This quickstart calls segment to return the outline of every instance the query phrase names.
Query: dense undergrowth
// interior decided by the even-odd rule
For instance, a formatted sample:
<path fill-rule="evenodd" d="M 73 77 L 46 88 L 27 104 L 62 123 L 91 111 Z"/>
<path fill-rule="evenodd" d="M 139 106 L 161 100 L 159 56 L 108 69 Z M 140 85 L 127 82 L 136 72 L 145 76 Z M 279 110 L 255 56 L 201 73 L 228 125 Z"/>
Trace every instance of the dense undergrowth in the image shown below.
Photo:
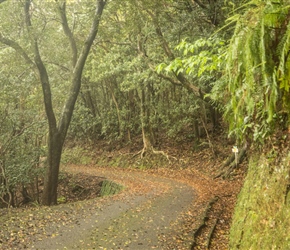
<path fill-rule="evenodd" d="M 61 161 L 62 165 L 70 164 L 83 165 L 89 165 L 94 164 L 100 166 L 110 167 L 131 168 L 139 169 L 143 170 L 164 167 L 181 169 L 192 166 L 192 158 L 198 155 L 207 162 L 210 160 L 215 160 L 219 161 L 224 159 L 231 155 L 231 143 L 224 134 L 212 134 L 210 140 L 214 147 L 210 147 L 207 138 L 201 138 L 198 140 L 194 140 L 186 138 L 180 138 L 180 141 L 173 140 L 164 136 L 159 140 L 159 144 L 154 146 L 155 152 L 149 151 L 142 156 L 140 152 L 143 146 L 142 138 L 136 137 L 129 142 L 109 142 L 105 140 L 101 140 L 94 142 L 86 143 L 79 141 L 68 141 L 63 152 Z M 219 165 L 218 163 L 215 168 L 212 169 L 212 175 L 218 169 Z M 205 172 L 211 169 L 204 168 Z M 212 153 L 214 149 L 215 154 Z"/>

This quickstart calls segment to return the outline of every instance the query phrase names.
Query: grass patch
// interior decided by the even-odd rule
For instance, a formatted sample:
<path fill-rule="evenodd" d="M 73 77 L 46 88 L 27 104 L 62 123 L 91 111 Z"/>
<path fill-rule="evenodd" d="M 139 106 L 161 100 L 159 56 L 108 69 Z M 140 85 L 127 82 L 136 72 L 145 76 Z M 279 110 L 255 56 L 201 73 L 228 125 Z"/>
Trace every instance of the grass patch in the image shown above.
<path fill-rule="evenodd" d="M 121 185 L 116 183 L 109 180 L 104 180 L 102 184 L 101 190 L 100 192 L 100 197 L 107 196 L 113 195 L 118 193 L 124 189 L 124 186 Z"/>
<path fill-rule="evenodd" d="M 61 163 L 65 165 L 66 164 L 86 165 L 91 164 L 93 161 L 93 157 L 89 151 L 89 150 L 79 146 L 76 146 L 72 148 L 65 148 L 62 154 Z"/>

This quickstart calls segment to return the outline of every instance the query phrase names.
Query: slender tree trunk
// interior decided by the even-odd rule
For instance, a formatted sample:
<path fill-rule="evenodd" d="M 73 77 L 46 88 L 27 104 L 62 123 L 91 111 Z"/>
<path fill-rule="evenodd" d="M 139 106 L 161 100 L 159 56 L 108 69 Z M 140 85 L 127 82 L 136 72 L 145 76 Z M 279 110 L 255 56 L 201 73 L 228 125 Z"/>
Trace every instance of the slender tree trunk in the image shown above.
<path fill-rule="evenodd" d="M 95 116 L 96 118 L 96 109 L 92 99 L 91 91 L 89 86 L 90 82 L 85 77 L 83 80 L 82 87 L 83 91 L 81 93 L 81 97 L 83 100 L 84 104 L 90 111 L 94 118 Z"/>
<path fill-rule="evenodd" d="M 153 146 L 155 143 L 155 139 L 154 134 L 151 127 L 150 120 L 150 111 L 148 105 L 148 98 L 146 98 L 145 90 L 143 89 L 142 88 L 141 95 L 141 119 L 142 131 L 143 145 L 143 149 L 141 155 L 141 157 L 143 157 L 146 151 L 153 151 Z M 148 94 L 150 93 L 148 92 L 147 92 Z"/>
<path fill-rule="evenodd" d="M 32 0 L 24 0 L 24 14 L 26 26 L 31 45 L 34 58 L 32 60 L 23 48 L 15 41 L 4 37 L 0 33 L 0 42 L 5 44 L 12 48 L 20 54 L 38 75 L 42 87 L 44 104 L 49 130 L 47 161 L 45 181 L 43 197 L 42 201 L 44 205 L 52 205 L 57 203 L 57 187 L 60 161 L 61 157 L 62 149 L 65 140 L 72 116 L 77 98 L 80 91 L 82 74 L 85 64 L 87 58 L 94 40 L 98 32 L 98 29 L 101 16 L 107 0 L 95 0 L 95 6 L 96 6 L 90 32 L 84 41 L 81 49 L 79 52 L 73 33 L 68 24 L 66 14 L 66 1 L 56 1 L 57 6 L 63 30 L 70 43 L 71 51 L 71 62 L 72 66 L 71 79 L 71 84 L 63 110 L 58 122 L 55 116 L 53 106 L 51 88 L 49 76 L 45 65 L 40 54 L 37 33 L 34 32 L 34 28 L 31 21 L 31 10 Z"/>
<path fill-rule="evenodd" d="M 112 88 L 111 83 L 109 83 L 109 90 L 111 94 L 113 102 L 115 106 L 117 114 L 118 120 L 118 130 L 119 130 L 118 134 L 121 139 L 123 135 L 121 125 L 121 118 L 119 106 L 117 100 L 115 96 L 113 86 Z"/>
<path fill-rule="evenodd" d="M 58 179 L 61 156 L 63 144 L 61 137 L 58 131 L 50 131 L 48 140 L 49 140 L 48 144 L 48 148 L 47 171 L 45 176 L 44 185 L 44 189 L 42 197 L 43 204 L 46 205 L 53 205 L 57 204 L 57 195 Z"/>

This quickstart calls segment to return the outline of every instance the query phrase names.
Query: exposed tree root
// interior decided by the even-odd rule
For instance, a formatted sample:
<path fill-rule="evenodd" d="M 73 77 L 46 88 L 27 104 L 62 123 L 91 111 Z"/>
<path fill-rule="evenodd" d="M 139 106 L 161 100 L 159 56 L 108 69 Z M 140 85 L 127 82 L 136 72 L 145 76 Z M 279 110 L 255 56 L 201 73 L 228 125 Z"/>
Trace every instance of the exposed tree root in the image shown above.
<path fill-rule="evenodd" d="M 197 226 L 193 231 L 193 241 L 191 249 L 194 250 L 196 246 L 196 238 L 200 233 L 202 229 L 206 226 L 206 222 L 208 219 L 208 214 L 212 206 L 218 199 L 218 197 L 213 197 L 208 203 L 206 207 L 206 208 L 203 213 L 199 219 L 199 223 L 198 221 Z"/>
<path fill-rule="evenodd" d="M 146 156 L 145 155 L 147 152 L 155 154 L 160 154 L 164 156 L 169 162 L 170 164 L 171 162 L 169 158 L 170 157 L 174 159 L 175 160 L 177 160 L 177 158 L 169 155 L 164 152 L 165 151 L 156 150 L 152 147 L 151 146 L 149 150 L 148 147 L 143 147 L 143 149 L 138 152 L 135 154 L 134 154 L 132 158 L 133 158 L 140 154 L 140 158 L 142 159 Z"/>
<path fill-rule="evenodd" d="M 217 224 L 218 220 L 218 219 L 217 217 L 214 221 L 214 222 L 208 235 L 207 238 L 206 248 L 209 249 L 211 242 L 212 236 Z"/>
<path fill-rule="evenodd" d="M 235 161 L 235 155 L 233 154 L 231 154 L 231 156 L 227 158 L 227 160 L 222 164 L 221 169 L 222 169 L 228 166 L 233 162 Z"/>
<path fill-rule="evenodd" d="M 211 141 L 210 136 L 206 127 L 205 123 L 203 119 L 201 119 L 204 129 L 205 130 L 208 142 L 210 148 L 214 157 L 218 156 L 217 155 L 213 145 Z"/>
<path fill-rule="evenodd" d="M 215 230 L 217 224 L 219 220 L 219 218 L 221 215 L 223 210 L 221 209 L 219 212 L 218 216 L 215 219 L 209 233 L 207 237 L 207 241 L 206 248 L 209 249 L 211 244 L 212 237 Z"/>
<path fill-rule="evenodd" d="M 141 150 L 135 154 L 134 154 L 132 158 L 140 154 L 140 158 L 142 159 L 144 158 L 146 153 L 159 154 L 160 154 L 166 157 L 170 164 L 171 162 L 169 158 L 170 157 L 171 157 L 176 160 L 178 159 L 174 158 L 176 157 L 170 156 L 163 151 L 155 150 L 149 136 L 147 136 L 144 129 L 142 129 L 143 145 L 143 146 L 142 150 Z"/>
<path fill-rule="evenodd" d="M 244 159 L 246 155 L 247 149 L 247 143 L 245 143 L 245 144 L 239 152 L 236 158 L 234 154 L 233 154 L 223 163 L 221 167 L 221 171 L 213 178 L 215 179 L 220 177 L 224 178 L 228 178 L 234 169 L 238 167 L 238 166 Z"/>

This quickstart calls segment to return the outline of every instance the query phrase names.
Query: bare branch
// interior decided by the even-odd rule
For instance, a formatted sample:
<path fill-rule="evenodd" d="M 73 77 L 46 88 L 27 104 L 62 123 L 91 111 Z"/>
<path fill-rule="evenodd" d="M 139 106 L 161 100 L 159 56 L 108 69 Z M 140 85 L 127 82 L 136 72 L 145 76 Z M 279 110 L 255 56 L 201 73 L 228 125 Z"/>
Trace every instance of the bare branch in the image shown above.
<path fill-rule="evenodd" d="M 1 33 L 0 34 L 0 42 L 12 48 L 24 58 L 26 62 L 30 64 L 31 66 L 32 64 L 34 68 L 35 66 L 34 62 L 30 59 L 28 55 L 22 47 L 16 42 L 10 39 L 3 37 Z"/>
<path fill-rule="evenodd" d="M 61 134 L 63 140 L 64 140 L 67 132 L 72 115 L 74 106 L 81 86 L 81 82 L 82 72 L 87 58 L 92 45 L 94 41 L 98 31 L 99 24 L 106 1 L 104 0 L 96 0 L 96 8 L 93 21 L 90 32 L 87 37 L 85 41 L 81 51 L 74 68 L 73 72 L 72 81 L 72 85 L 70 91 L 69 96 L 65 104 L 61 118 L 59 124 L 59 130 Z"/>
<path fill-rule="evenodd" d="M 26 0 L 24 8 L 25 16 L 25 18 L 27 29 L 31 36 L 31 40 L 33 47 L 34 57 L 34 61 L 37 67 L 42 87 L 44 99 L 44 104 L 46 113 L 48 120 L 49 128 L 55 130 L 56 128 L 56 120 L 55 115 L 53 109 L 51 91 L 48 74 L 45 66 L 41 58 L 38 46 L 37 38 L 32 36 L 31 31 L 31 19 L 29 11 L 30 10 L 31 0 Z"/>
<path fill-rule="evenodd" d="M 59 13 L 62 21 L 62 25 L 65 35 L 68 37 L 72 52 L 72 66 L 73 68 L 76 64 L 77 60 L 77 53 L 78 55 L 77 46 L 74 37 L 74 36 L 70 28 L 69 27 L 66 14 L 66 1 L 63 2 L 63 3 L 58 6 Z"/>

